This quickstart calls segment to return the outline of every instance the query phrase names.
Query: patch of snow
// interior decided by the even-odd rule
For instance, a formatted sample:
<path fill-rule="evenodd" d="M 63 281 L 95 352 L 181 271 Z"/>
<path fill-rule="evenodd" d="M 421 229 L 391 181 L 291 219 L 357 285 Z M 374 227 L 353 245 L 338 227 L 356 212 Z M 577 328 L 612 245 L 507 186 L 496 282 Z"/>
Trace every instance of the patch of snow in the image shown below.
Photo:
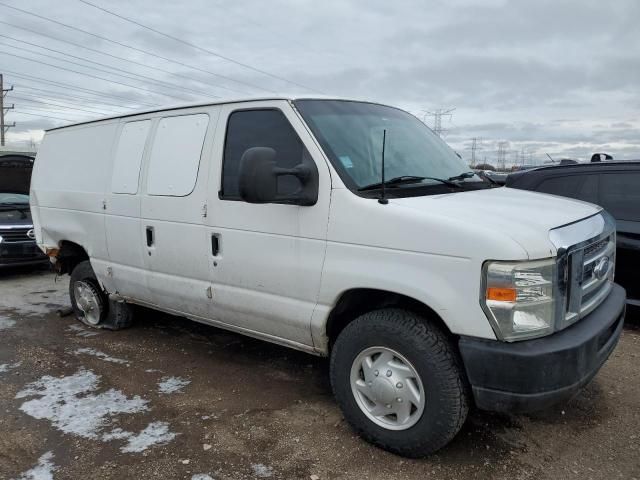
<path fill-rule="evenodd" d="M 196 474 L 191 477 L 191 480 L 215 480 L 210 475 L 200 473 L 202 474 Z"/>
<path fill-rule="evenodd" d="M 99 335 L 99 332 L 95 331 L 91 331 L 86 329 L 80 325 L 74 324 L 68 326 L 66 330 L 70 332 L 75 332 L 77 336 L 86 338 L 91 337 L 98 335 Z"/>
<path fill-rule="evenodd" d="M 175 438 L 176 434 L 169 431 L 169 425 L 165 422 L 154 422 L 151 423 L 137 435 L 129 437 L 128 444 L 120 449 L 123 453 L 141 452 L 154 445 L 165 444 L 169 442 Z"/>
<path fill-rule="evenodd" d="M 164 377 L 160 383 L 158 383 L 158 391 L 163 394 L 168 394 L 178 392 L 187 385 L 191 383 L 190 381 L 179 377 Z"/>
<path fill-rule="evenodd" d="M 261 478 L 267 478 L 272 476 L 273 474 L 273 468 L 265 465 L 263 464 L 251 464 L 252 468 L 254 472 L 254 475 Z"/>
<path fill-rule="evenodd" d="M 50 451 L 41 456 L 38 461 L 38 464 L 29 470 L 21 474 L 21 476 L 16 480 L 53 480 L 53 472 L 58 468 L 52 463 L 53 453 Z"/>
<path fill-rule="evenodd" d="M 0 373 L 5 373 L 10 370 L 13 369 L 18 368 L 21 364 L 23 362 L 17 362 L 13 364 L 0 364 Z"/>
<path fill-rule="evenodd" d="M 28 385 L 21 391 L 16 394 L 16 398 L 38 396 L 39 398 L 29 400 L 21 405 L 20 410 L 37 419 L 47 419 L 57 428 L 65 433 L 77 435 L 86 438 L 107 442 L 115 440 L 128 440 L 120 450 L 125 453 L 141 452 L 152 446 L 167 443 L 175 438 L 177 434 L 169 431 L 169 423 L 159 421 L 151 423 L 143 430 L 136 434 L 117 427 L 106 431 L 112 424 L 113 417 L 120 414 L 132 414 L 147 411 L 148 401 L 137 396 L 128 399 L 121 391 L 111 389 L 102 393 L 94 393 L 99 387 L 100 378 L 91 371 L 82 369 L 73 375 L 64 377 L 44 376 L 39 380 Z"/>
<path fill-rule="evenodd" d="M 74 351 L 75 354 L 85 354 L 97 357 L 98 358 L 107 362 L 115 363 L 120 364 L 129 364 L 128 360 L 124 360 L 119 358 L 112 357 L 103 352 L 96 350 L 92 348 L 79 348 Z"/>
<path fill-rule="evenodd" d="M 146 369 L 145 372 L 148 373 L 152 373 L 161 372 L 161 370 L 155 369 Z"/>
<path fill-rule="evenodd" d="M 100 378 L 91 371 L 81 370 L 73 375 L 59 378 L 48 376 L 44 376 L 39 380 L 28 385 L 21 391 L 17 393 L 16 398 L 23 398 L 33 396 L 39 396 L 40 398 L 29 400 L 21 405 L 20 410 L 37 419 L 48 419 L 57 428 L 66 433 L 74 434 L 87 438 L 98 438 L 100 431 L 110 424 L 111 417 L 124 413 L 138 413 L 148 409 L 146 405 L 148 401 L 136 396 L 130 399 L 121 392 L 114 389 L 98 394 L 91 393 L 98 389 Z"/>
<path fill-rule="evenodd" d="M 9 317 L 0 316 L 0 331 L 2 330 L 6 330 L 15 326 L 16 322 L 15 320 L 8 318 Z"/>

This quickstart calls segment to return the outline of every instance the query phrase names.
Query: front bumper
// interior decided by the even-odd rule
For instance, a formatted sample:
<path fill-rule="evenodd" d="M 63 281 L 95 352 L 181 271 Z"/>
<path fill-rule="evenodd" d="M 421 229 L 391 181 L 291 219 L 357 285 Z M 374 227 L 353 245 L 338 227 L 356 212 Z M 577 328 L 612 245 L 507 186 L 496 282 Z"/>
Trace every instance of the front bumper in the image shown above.
<path fill-rule="evenodd" d="M 622 287 L 615 284 L 608 297 L 591 313 L 569 328 L 546 337 L 525 341 L 510 343 L 466 337 L 460 337 L 459 347 L 476 404 L 480 409 L 505 412 L 522 412 L 540 410 L 570 398 L 593 378 L 614 349 L 620 337 L 624 322 L 626 295 Z"/>
<path fill-rule="evenodd" d="M 4 242 L 0 243 L 0 267 L 40 264 L 48 261 L 48 257 L 39 249 L 35 241 L 31 242 Z"/>

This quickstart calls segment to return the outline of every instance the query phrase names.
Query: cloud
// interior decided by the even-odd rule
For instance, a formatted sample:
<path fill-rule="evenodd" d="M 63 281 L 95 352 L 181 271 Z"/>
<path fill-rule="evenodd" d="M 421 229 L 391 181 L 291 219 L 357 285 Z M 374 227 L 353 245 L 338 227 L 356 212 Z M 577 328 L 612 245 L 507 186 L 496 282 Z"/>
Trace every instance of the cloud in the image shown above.
<path fill-rule="evenodd" d="M 640 107 L 640 44 L 635 23 L 640 16 L 640 1 L 620 0 L 612 4 L 594 0 L 541 1 L 513 0 L 479 0 L 382 2 L 304 1 L 289 0 L 230 2 L 219 0 L 193 0 L 179 3 L 146 1 L 109 3 L 97 0 L 98 4 L 184 40 L 328 94 L 368 99 L 396 105 L 415 113 L 446 107 L 456 107 L 446 139 L 465 156 L 470 152 L 463 149 L 471 137 L 482 136 L 487 146 L 506 139 L 513 149 L 530 148 L 534 160 L 544 162 L 549 147 L 558 153 L 588 158 L 592 149 L 608 147 L 615 156 L 640 155 L 640 123 L 637 112 Z M 112 58 L 8 27 L 14 36 L 143 75 L 172 85 L 168 87 L 92 72 L 97 75 L 155 91 L 152 93 L 5 56 L 1 57 L 3 68 L 112 95 L 114 101 L 135 109 L 147 108 L 146 104 L 168 104 L 207 98 L 192 91 L 237 98 L 244 93 L 292 92 L 309 93 L 304 88 L 243 67 L 136 26 L 80 3 L 31 0 L 27 5 L 13 0 L 13 5 L 114 40 L 172 59 L 184 65 L 157 58 L 39 19 L 0 8 L 7 21 L 176 74 L 180 77 Z M 25 132 L 58 123 L 15 116 L 18 126 L 9 133 L 10 141 L 24 141 Z M 41 87 L 45 84 L 6 75 L 6 82 Z M 105 109 L 97 100 L 79 102 L 89 109 Z M 69 111 L 50 115 L 79 119 Z M 93 97 L 91 93 L 69 90 L 71 94 Z"/>

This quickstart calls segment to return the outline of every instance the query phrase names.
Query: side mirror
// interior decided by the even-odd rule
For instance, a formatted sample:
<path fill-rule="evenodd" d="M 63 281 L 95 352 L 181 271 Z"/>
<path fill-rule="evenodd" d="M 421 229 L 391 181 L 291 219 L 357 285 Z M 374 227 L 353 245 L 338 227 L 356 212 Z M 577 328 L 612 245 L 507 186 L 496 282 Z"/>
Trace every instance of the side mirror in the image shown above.
<path fill-rule="evenodd" d="M 245 151 L 241 158 L 239 166 L 239 192 L 241 199 L 249 203 L 277 203 L 307 206 L 313 205 L 317 202 L 318 192 L 318 175 L 315 163 L 305 155 L 303 162 L 291 169 L 276 167 L 276 152 L 273 148 L 265 147 L 253 147 Z M 295 192 L 286 195 L 278 191 L 278 176 L 291 175 L 299 180 L 301 187 Z"/>

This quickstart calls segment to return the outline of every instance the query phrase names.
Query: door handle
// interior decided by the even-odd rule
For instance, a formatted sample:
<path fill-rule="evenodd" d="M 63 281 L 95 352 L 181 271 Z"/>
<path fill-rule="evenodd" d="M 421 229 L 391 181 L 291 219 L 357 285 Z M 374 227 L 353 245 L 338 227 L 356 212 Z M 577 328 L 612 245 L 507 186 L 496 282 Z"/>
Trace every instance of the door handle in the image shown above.
<path fill-rule="evenodd" d="M 146 242 L 148 247 L 149 247 L 153 246 L 154 242 L 154 229 L 155 228 L 147 226 L 149 227 L 146 227 Z"/>
<path fill-rule="evenodd" d="M 218 235 L 216 234 L 212 234 L 211 237 L 211 248 L 212 254 L 213 256 L 217 256 L 219 252 L 220 246 L 220 240 Z"/>

